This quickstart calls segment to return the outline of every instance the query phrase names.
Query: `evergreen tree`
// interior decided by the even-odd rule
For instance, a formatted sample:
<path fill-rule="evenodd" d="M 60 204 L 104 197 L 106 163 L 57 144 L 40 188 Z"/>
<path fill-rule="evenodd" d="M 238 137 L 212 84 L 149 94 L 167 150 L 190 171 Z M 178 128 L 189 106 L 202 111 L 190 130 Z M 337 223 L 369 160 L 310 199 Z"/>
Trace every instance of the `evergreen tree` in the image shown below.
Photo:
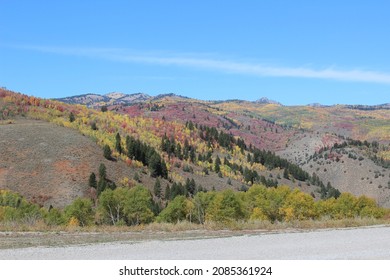
<path fill-rule="evenodd" d="M 119 131 L 116 135 L 116 141 L 115 148 L 119 154 L 122 154 L 123 150 L 122 151 L 121 141 L 121 137 L 119 133 Z"/>
<path fill-rule="evenodd" d="M 214 171 L 217 173 L 221 172 L 220 171 L 220 167 L 221 161 L 218 155 L 215 161 L 214 167 Z"/>
<path fill-rule="evenodd" d="M 107 174 L 106 173 L 106 167 L 102 162 L 99 167 L 99 177 L 105 179 L 106 179 Z"/>
<path fill-rule="evenodd" d="M 169 184 L 167 184 L 165 190 L 164 198 L 167 200 L 169 200 L 171 195 L 171 190 Z"/>
<path fill-rule="evenodd" d="M 96 122 L 92 122 L 91 125 L 91 129 L 94 130 L 98 130 L 98 128 L 96 124 Z"/>
<path fill-rule="evenodd" d="M 126 137 L 126 146 L 127 154 L 128 158 L 133 159 L 135 155 L 134 148 L 134 143 L 133 138 L 128 135 Z"/>
<path fill-rule="evenodd" d="M 196 156 L 194 148 L 191 148 L 190 153 L 190 160 L 193 164 L 195 162 Z"/>
<path fill-rule="evenodd" d="M 107 183 L 106 178 L 107 176 L 106 171 L 106 167 L 102 162 L 99 167 L 99 180 L 97 184 L 97 193 L 98 195 L 102 192 L 107 188 Z"/>
<path fill-rule="evenodd" d="M 289 174 L 287 168 L 285 168 L 284 171 L 283 176 L 285 179 L 289 179 Z"/>
<path fill-rule="evenodd" d="M 111 160 L 111 154 L 112 152 L 110 147 L 108 147 L 110 146 L 106 144 L 103 148 L 103 154 L 106 159 Z"/>
<path fill-rule="evenodd" d="M 71 123 L 75 121 L 75 117 L 72 111 L 69 116 L 69 120 Z"/>
<path fill-rule="evenodd" d="M 104 178 L 100 178 L 98 182 L 97 189 L 97 195 L 99 196 L 107 187 L 107 183 L 105 179 Z"/>
<path fill-rule="evenodd" d="M 148 162 L 149 167 L 150 171 L 150 175 L 153 177 L 157 177 L 157 176 L 161 175 L 161 160 L 160 156 L 156 153 L 152 155 Z"/>
<path fill-rule="evenodd" d="M 157 178 L 155 183 L 154 186 L 154 193 L 156 197 L 161 198 L 161 184 L 159 178 Z"/>
<path fill-rule="evenodd" d="M 95 188 L 96 190 L 97 186 L 97 183 L 96 176 L 94 172 L 93 171 L 90 175 L 89 180 L 89 187 Z"/>
<path fill-rule="evenodd" d="M 162 159 L 161 164 L 161 177 L 165 178 L 166 180 L 168 177 L 168 170 L 165 162 L 164 159 Z"/>

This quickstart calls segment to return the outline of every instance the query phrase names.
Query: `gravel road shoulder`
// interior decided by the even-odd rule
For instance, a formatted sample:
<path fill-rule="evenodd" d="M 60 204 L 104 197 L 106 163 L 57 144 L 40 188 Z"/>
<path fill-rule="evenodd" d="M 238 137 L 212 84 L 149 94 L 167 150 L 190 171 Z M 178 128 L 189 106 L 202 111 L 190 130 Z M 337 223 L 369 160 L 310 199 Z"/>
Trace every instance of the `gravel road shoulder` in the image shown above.
<path fill-rule="evenodd" d="M 58 245 L 51 247 L 34 247 L 0 250 L 0 259 L 55 259 L 59 260 L 70 259 L 80 259 L 84 260 L 91 259 L 106 260 L 113 259 L 117 260 L 124 259 L 202 259 L 287 259 L 301 259 L 305 260 L 314 259 L 381 259 L 390 260 L 390 226 L 376 226 L 374 227 L 305 231 L 277 232 L 253 232 L 232 234 L 232 232 L 225 232 L 217 237 L 202 231 L 191 232 L 161 236 L 157 238 L 157 234 L 151 238 L 146 238 L 144 233 L 139 234 L 145 237 L 134 238 L 124 238 L 115 242 L 75 245 Z"/>

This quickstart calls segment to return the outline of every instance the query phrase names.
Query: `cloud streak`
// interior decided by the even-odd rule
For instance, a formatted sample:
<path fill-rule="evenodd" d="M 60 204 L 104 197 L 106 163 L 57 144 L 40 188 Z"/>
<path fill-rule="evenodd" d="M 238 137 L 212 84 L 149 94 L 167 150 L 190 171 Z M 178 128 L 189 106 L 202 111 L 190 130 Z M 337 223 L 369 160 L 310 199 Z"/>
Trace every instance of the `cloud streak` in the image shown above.
<path fill-rule="evenodd" d="M 227 60 L 200 57 L 199 55 L 155 53 L 138 53 L 126 49 L 110 48 L 72 48 L 50 47 L 28 46 L 22 48 L 36 51 L 66 55 L 90 57 L 126 63 L 138 63 L 181 67 L 202 69 L 222 72 L 249 75 L 261 77 L 281 77 L 296 78 L 319 79 L 386 84 L 390 84 L 390 73 L 354 69 L 350 70 L 340 70 L 332 67 L 320 69 L 316 69 L 304 67 L 288 67 L 272 66 L 255 63 L 239 62 Z"/>

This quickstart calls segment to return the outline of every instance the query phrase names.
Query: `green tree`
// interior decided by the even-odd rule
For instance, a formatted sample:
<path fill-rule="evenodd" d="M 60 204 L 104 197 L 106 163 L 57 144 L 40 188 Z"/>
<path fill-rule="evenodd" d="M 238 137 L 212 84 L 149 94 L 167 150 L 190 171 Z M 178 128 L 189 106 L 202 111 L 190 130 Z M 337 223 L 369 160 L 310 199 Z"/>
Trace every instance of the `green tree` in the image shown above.
<path fill-rule="evenodd" d="M 187 219 L 191 220 L 194 208 L 193 203 L 184 196 L 180 195 L 176 196 L 173 200 L 169 202 L 166 208 L 161 212 L 157 218 L 157 221 L 160 222 L 176 223 Z"/>
<path fill-rule="evenodd" d="M 217 173 L 221 172 L 220 171 L 220 167 L 221 161 L 218 155 L 217 157 L 214 164 L 214 171 Z"/>
<path fill-rule="evenodd" d="M 305 220 L 317 218 L 317 214 L 315 204 L 313 197 L 297 189 L 293 190 L 286 198 L 284 202 L 282 207 L 280 208 L 280 212 L 283 213 L 285 221 L 301 220 Z"/>
<path fill-rule="evenodd" d="M 120 154 L 122 154 L 123 150 L 122 149 L 121 141 L 121 137 L 119 133 L 119 131 L 116 135 L 116 140 L 115 147 L 116 151 Z"/>
<path fill-rule="evenodd" d="M 286 167 L 284 170 L 283 176 L 284 178 L 289 180 L 289 175 L 288 170 Z"/>
<path fill-rule="evenodd" d="M 101 222 L 114 225 L 118 223 L 122 222 L 130 226 L 133 225 L 137 225 L 151 222 L 154 218 L 152 197 L 149 191 L 145 187 L 137 186 L 131 189 L 127 188 L 118 188 L 114 190 L 107 189 L 99 195 L 98 215 Z"/>
<path fill-rule="evenodd" d="M 75 117 L 72 111 L 69 116 L 69 120 L 71 123 L 75 121 Z"/>
<path fill-rule="evenodd" d="M 164 196 L 165 200 L 169 200 L 171 196 L 171 189 L 169 185 L 170 184 L 167 184 L 165 190 Z"/>
<path fill-rule="evenodd" d="M 111 154 L 112 152 L 110 146 L 106 144 L 105 146 L 104 144 L 103 151 L 103 155 L 106 159 L 111 160 Z"/>
<path fill-rule="evenodd" d="M 149 166 L 150 174 L 152 177 L 156 177 L 161 175 L 161 157 L 156 153 L 155 152 L 149 160 Z"/>
<path fill-rule="evenodd" d="M 124 210 L 126 202 L 126 196 L 128 196 L 129 189 L 125 188 L 119 188 L 114 191 L 110 189 L 105 190 L 100 194 L 99 199 L 98 210 L 98 215 L 100 222 L 115 225 L 121 221 L 125 223 L 126 217 Z"/>
<path fill-rule="evenodd" d="M 206 217 L 206 212 L 211 202 L 214 198 L 216 194 L 216 192 L 197 192 L 192 201 L 193 201 L 194 207 L 194 211 L 193 220 L 198 223 L 203 224 L 205 223 Z"/>
<path fill-rule="evenodd" d="M 161 183 L 159 179 L 160 178 L 157 178 L 154 185 L 154 193 L 156 197 L 161 198 Z"/>
<path fill-rule="evenodd" d="M 106 167 L 102 162 L 99 167 L 99 177 L 105 179 L 106 179 L 107 174 L 106 171 Z"/>
<path fill-rule="evenodd" d="M 206 220 L 210 220 L 227 224 L 234 221 L 241 220 L 245 220 L 246 216 L 242 201 L 238 197 L 238 195 L 229 189 L 230 190 L 225 190 L 216 194 L 214 198 L 211 202 L 206 212 Z"/>
<path fill-rule="evenodd" d="M 106 171 L 106 167 L 102 162 L 99 167 L 99 180 L 97 184 L 97 195 L 98 195 L 104 191 L 107 187 L 107 181 L 106 179 L 107 175 Z"/>
<path fill-rule="evenodd" d="M 103 178 L 101 177 L 98 182 L 97 187 L 97 195 L 99 196 L 107 187 L 107 181 Z"/>
<path fill-rule="evenodd" d="M 333 216 L 337 219 L 348 218 L 352 218 L 358 216 L 357 198 L 351 194 L 349 193 L 342 193 L 336 200 L 334 206 L 334 210 L 335 216 Z"/>
<path fill-rule="evenodd" d="M 29 202 L 24 198 L 20 195 L 11 191 L 5 190 L 0 190 L 0 221 L 10 221 L 27 222 L 31 223 L 40 220 L 42 217 L 42 213 L 39 206 L 35 204 Z"/>
<path fill-rule="evenodd" d="M 127 223 L 130 225 L 136 225 L 148 223 L 152 222 L 154 218 L 152 199 L 151 193 L 146 188 L 139 186 L 133 187 L 135 188 L 130 189 L 128 197 L 125 206 L 124 210 L 127 218 Z"/>
<path fill-rule="evenodd" d="M 161 177 L 162 177 L 166 179 L 168 178 L 168 170 L 166 165 L 166 161 L 165 163 L 164 159 L 162 159 L 161 164 Z"/>
<path fill-rule="evenodd" d="M 71 218 L 76 218 L 81 226 L 86 226 L 91 225 L 94 219 L 94 212 L 92 207 L 93 205 L 92 201 L 90 199 L 82 198 L 77 198 L 77 199 L 73 201 L 73 203 L 66 207 L 64 211 L 65 212 L 65 216 L 68 222 Z"/>
<path fill-rule="evenodd" d="M 89 180 L 89 187 L 96 189 L 97 189 L 97 183 L 96 176 L 94 172 L 93 171 L 90 175 Z"/>
<path fill-rule="evenodd" d="M 91 124 L 91 129 L 97 131 L 95 130 L 99 130 L 98 129 L 97 125 L 95 121 L 94 120 Z"/>
<path fill-rule="evenodd" d="M 290 188 L 287 186 L 282 186 L 280 187 L 267 189 L 266 198 L 266 202 L 260 207 L 267 216 L 268 220 L 272 222 L 278 221 L 282 221 L 283 219 L 283 213 L 281 213 L 280 209 L 283 205 L 287 197 L 291 192 Z"/>
<path fill-rule="evenodd" d="M 185 186 L 184 186 L 186 190 L 188 195 L 191 196 L 195 194 L 196 192 L 196 184 L 194 179 L 192 177 L 191 181 L 188 177 L 186 180 Z"/>
<path fill-rule="evenodd" d="M 356 203 L 356 207 L 360 217 L 369 217 L 378 219 L 383 217 L 385 213 L 384 209 L 379 207 L 378 206 L 374 199 L 369 198 L 363 195 L 363 196 L 358 197 Z"/>

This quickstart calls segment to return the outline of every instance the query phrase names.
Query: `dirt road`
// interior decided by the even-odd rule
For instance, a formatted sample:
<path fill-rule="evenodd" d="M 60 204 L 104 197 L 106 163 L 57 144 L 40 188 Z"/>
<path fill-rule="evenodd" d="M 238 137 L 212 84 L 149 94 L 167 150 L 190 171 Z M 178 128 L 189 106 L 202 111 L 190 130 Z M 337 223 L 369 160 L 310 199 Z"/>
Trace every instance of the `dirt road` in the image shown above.
<path fill-rule="evenodd" d="M 0 259 L 101 259 L 105 260 L 112 259 L 183 259 L 267 259 L 286 260 L 291 259 L 304 260 L 355 259 L 383 259 L 390 260 L 390 227 L 380 226 L 363 228 L 322 230 L 302 232 L 269 233 L 218 238 L 204 238 L 185 240 L 158 240 L 135 242 L 117 242 L 87 245 L 56 247 L 41 247 L 18 249 L 8 249 L 0 250 Z"/>

